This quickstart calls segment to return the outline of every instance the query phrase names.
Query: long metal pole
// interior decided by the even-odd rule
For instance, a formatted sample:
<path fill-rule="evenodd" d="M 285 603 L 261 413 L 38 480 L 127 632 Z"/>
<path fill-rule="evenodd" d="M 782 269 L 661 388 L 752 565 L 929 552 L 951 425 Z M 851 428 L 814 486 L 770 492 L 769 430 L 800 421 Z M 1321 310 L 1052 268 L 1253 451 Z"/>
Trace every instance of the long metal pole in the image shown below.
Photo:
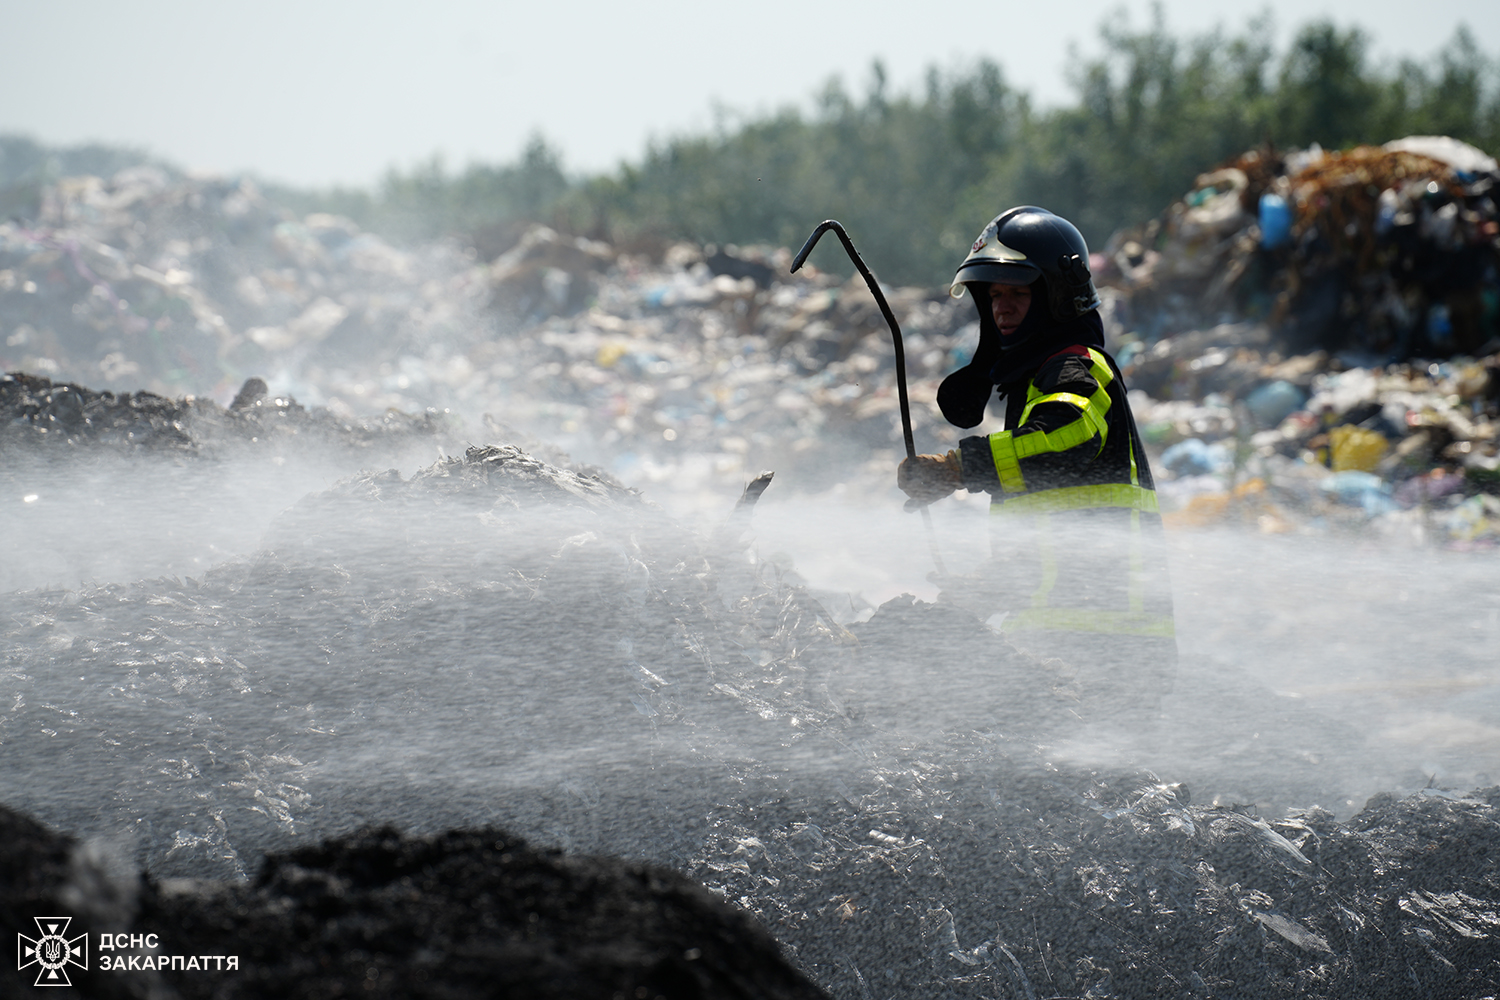
<path fill-rule="evenodd" d="M 830 219 L 821 222 L 808 238 L 793 260 L 790 270 L 793 274 L 802 267 L 811 251 L 824 233 L 831 230 L 836 233 L 857 270 L 861 274 L 875 299 L 890 329 L 893 341 L 900 411 L 907 458 L 914 458 L 916 454 L 909 404 L 903 341 L 898 323 L 876 279 L 862 259 L 844 228 L 838 221 Z M 930 551 L 939 575 L 946 576 L 946 570 L 938 549 L 935 533 L 927 505 L 923 504 L 920 508 L 926 530 Z"/>
<path fill-rule="evenodd" d="M 860 272 L 876 301 L 891 331 L 894 348 L 899 400 L 907 458 L 916 456 L 909 405 L 903 343 L 899 326 L 877 281 L 857 251 L 842 225 L 831 219 L 823 222 L 814 230 L 795 257 L 790 269 L 793 274 L 802 267 L 811 251 L 823 234 L 830 229 L 836 233 L 856 268 Z"/>

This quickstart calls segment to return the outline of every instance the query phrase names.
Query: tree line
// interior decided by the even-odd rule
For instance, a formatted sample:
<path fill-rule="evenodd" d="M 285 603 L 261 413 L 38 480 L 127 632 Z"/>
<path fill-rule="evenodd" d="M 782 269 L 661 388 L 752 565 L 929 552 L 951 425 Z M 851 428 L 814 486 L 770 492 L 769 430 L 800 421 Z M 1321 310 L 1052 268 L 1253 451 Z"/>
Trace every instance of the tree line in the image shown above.
<path fill-rule="evenodd" d="M 683 135 L 653 143 L 639 161 L 594 177 L 569 175 L 560 152 L 538 136 L 509 164 L 475 164 L 454 172 L 437 158 L 411 169 L 390 171 L 374 190 L 272 190 L 276 199 L 300 211 L 334 211 L 398 240 L 458 235 L 492 256 L 533 220 L 626 246 L 659 246 L 668 240 L 797 246 L 820 219 L 838 217 L 885 280 L 931 285 L 946 279 L 984 222 L 1009 204 L 1039 203 L 1072 219 L 1095 246 L 1118 228 L 1151 219 L 1188 190 L 1198 174 L 1251 148 L 1342 148 L 1415 134 L 1448 134 L 1492 152 L 1500 148 L 1500 61 L 1481 51 L 1465 28 L 1428 60 L 1374 61 L 1365 32 L 1324 20 L 1303 25 L 1283 51 L 1274 50 L 1268 15 L 1237 34 L 1219 32 L 1183 39 L 1167 31 L 1159 10 L 1150 26 L 1134 30 L 1121 15 L 1101 28 L 1101 52 L 1077 60 L 1072 104 L 1041 110 L 990 60 L 950 70 L 931 69 L 913 92 L 893 93 L 878 61 L 860 95 L 836 77 L 824 86 L 808 112 L 790 108 L 756 118 L 725 117 L 710 133 Z"/>

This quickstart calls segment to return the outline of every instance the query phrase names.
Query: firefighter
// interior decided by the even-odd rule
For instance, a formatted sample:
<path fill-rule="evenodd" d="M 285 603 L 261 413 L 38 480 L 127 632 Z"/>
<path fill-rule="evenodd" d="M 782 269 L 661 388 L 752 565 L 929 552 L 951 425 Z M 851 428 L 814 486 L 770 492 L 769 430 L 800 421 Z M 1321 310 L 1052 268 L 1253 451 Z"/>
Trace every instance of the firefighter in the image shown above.
<path fill-rule="evenodd" d="M 1002 213 L 986 226 L 955 274 L 951 294 L 971 293 L 978 310 L 981 334 L 972 362 L 945 378 L 936 395 L 945 418 L 962 429 L 978 425 L 996 388 L 1005 401 L 1004 430 L 967 438 L 945 455 L 919 455 L 901 462 L 897 484 L 918 504 L 932 503 L 959 488 L 991 495 L 991 560 L 983 574 L 982 607 L 975 607 L 973 595 L 957 600 L 994 622 L 1016 646 L 1038 657 L 1063 659 L 1074 672 L 1084 705 L 1097 719 L 1154 717 L 1175 672 L 1177 653 L 1163 539 L 1152 475 L 1129 406 L 1120 370 L 1104 348 L 1103 330 L 1085 242 L 1073 224 L 1043 209 L 1023 205 Z"/>

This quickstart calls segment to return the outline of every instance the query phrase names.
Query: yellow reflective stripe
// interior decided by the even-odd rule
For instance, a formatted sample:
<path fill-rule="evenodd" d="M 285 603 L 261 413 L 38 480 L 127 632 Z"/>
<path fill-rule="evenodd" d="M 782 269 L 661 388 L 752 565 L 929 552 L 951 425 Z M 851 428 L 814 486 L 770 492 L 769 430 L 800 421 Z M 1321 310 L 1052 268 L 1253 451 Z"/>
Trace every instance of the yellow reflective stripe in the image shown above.
<path fill-rule="evenodd" d="M 1085 420 L 1092 430 L 1077 443 L 1081 443 L 1096 435 L 1100 438 L 1100 451 L 1106 442 L 1108 433 L 1107 412 L 1111 403 L 1106 393 L 1099 391 L 1092 397 L 1087 398 L 1071 393 L 1056 393 L 1038 398 L 1033 405 L 1048 402 L 1061 402 L 1076 407 L 1080 412 L 1080 420 L 1072 422 L 1057 430 L 1066 430 Z M 1023 413 L 1021 422 L 1023 426 L 1029 416 L 1029 408 Z"/>
<path fill-rule="evenodd" d="M 1091 373 L 1102 389 L 1114 380 L 1113 373 L 1103 355 L 1098 350 L 1087 348 L 1091 364 Z"/>
<path fill-rule="evenodd" d="M 1006 615 L 1000 625 L 1001 631 L 1061 631 L 1125 635 L 1175 637 L 1175 623 L 1172 616 L 1152 615 L 1130 612 L 1115 612 L 1043 607 L 1017 611 Z"/>
<path fill-rule="evenodd" d="M 989 435 L 990 447 L 997 474 L 1003 490 L 1009 493 L 1025 493 L 1026 487 L 1020 468 L 1015 440 L 1010 431 L 1001 431 Z"/>
<path fill-rule="evenodd" d="M 1067 392 L 1043 394 L 1034 383 L 1028 386 L 1027 400 L 1020 416 L 1019 423 L 1024 426 L 1035 406 L 1050 402 L 1062 402 L 1078 408 L 1083 419 L 1087 420 L 1099 437 L 1099 452 L 1107 441 L 1108 429 L 1107 414 L 1112 404 L 1106 389 L 1113 380 L 1113 375 L 1102 355 L 1089 348 L 1090 373 L 1099 387 L 1089 397 Z M 1075 441 L 1069 448 L 1083 442 Z"/>
<path fill-rule="evenodd" d="M 1040 491 L 1007 499 L 999 508 L 1003 513 L 1026 515 L 1095 508 L 1123 508 L 1157 513 L 1159 509 L 1156 492 L 1130 484 L 1116 483 L 1068 487 Z"/>
<path fill-rule="evenodd" d="M 1144 613 L 1145 585 L 1144 551 L 1140 520 L 1141 511 L 1137 509 L 1131 511 L 1131 532 L 1129 545 L 1128 596 L 1130 612 L 1137 614 Z"/>
<path fill-rule="evenodd" d="M 1061 452 L 1086 443 L 1096 435 L 1084 420 L 1078 420 L 1052 431 L 1035 430 L 1013 437 L 1015 453 L 1018 459 L 1029 458 L 1039 454 Z"/>
<path fill-rule="evenodd" d="M 1058 569 L 1055 547 L 1046 516 L 1043 515 L 1038 534 L 1041 568 L 1041 582 L 1032 596 L 1032 604 L 1034 609 L 1043 609 L 1047 607 L 1049 597 L 1057 579 Z"/>

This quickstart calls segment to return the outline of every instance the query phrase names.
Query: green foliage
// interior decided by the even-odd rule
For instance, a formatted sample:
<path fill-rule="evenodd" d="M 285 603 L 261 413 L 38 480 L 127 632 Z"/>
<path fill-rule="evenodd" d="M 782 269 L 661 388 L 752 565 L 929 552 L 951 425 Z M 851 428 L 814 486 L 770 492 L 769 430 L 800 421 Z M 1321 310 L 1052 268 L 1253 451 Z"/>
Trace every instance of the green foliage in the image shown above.
<path fill-rule="evenodd" d="M 998 66 L 983 62 L 971 71 L 948 79 L 932 73 L 925 98 L 886 95 L 883 70 L 877 64 L 864 101 L 854 101 L 835 80 L 819 95 L 817 113 L 810 120 L 790 110 L 705 136 L 679 138 L 651 148 L 640 165 L 588 185 L 578 194 L 598 226 L 615 239 L 690 238 L 721 243 L 771 242 L 796 247 L 822 218 L 838 217 L 861 244 L 880 248 L 873 265 L 894 275 L 924 272 L 973 240 L 971 212 L 957 213 L 983 172 L 973 168 L 1005 153 L 1027 116 L 1023 100 L 1003 82 Z M 933 238 L 912 238 L 913 220 L 937 226 Z"/>
<path fill-rule="evenodd" d="M 1264 16 L 1236 37 L 1217 32 L 1182 42 L 1167 31 L 1159 9 L 1149 27 L 1136 31 L 1122 18 L 1102 26 L 1102 54 L 1077 60 L 1075 105 L 1041 112 L 1005 83 L 1001 67 L 987 61 L 950 74 L 929 71 L 924 94 L 890 95 L 879 62 L 862 101 L 850 97 L 839 80 L 829 81 L 809 116 L 792 110 L 651 147 L 641 164 L 581 184 L 568 196 L 596 235 L 614 238 L 686 238 L 709 242 L 767 242 L 795 247 L 821 218 L 839 217 L 883 278 L 930 285 L 946 278 L 987 218 L 1011 204 L 1041 204 L 1073 220 L 1092 243 L 1101 244 L 1115 229 L 1151 218 L 1192 187 L 1196 175 L 1256 146 L 1340 148 L 1413 134 L 1448 134 L 1493 151 L 1500 143 L 1500 81 L 1495 64 L 1462 28 L 1429 64 L 1371 65 L 1363 32 L 1320 21 L 1303 27 L 1279 57 L 1268 42 L 1272 26 Z M 842 270 L 836 254 L 819 261 Z"/>
<path fill-rule="evenodd" d="M 652 145 L 639 162 L 600 176 L 569 178 L 559 153 L 537 136 L 511 165 L 476 164 L 452 173 L 440 158 L 387 174 L 376 190 L 273 191 L 269 194 L 297 212 L 331 211 L 398 240 L 458 234 L 490 256 L 503 250 L 529 221 L 639 247 L 682 238 L 707 243 L 768 243 L 796 247 L 824 217 L 842 220 L 873 269 L 895 283 L 935 284 L 946 280 L 985 221 L 1010 204 L 1041 204 L 1071 219 L 1096 246 L 1118 228 L 1154 217 L 1192 186 L 1196 175 L 1253 147 L 1344 147 L 1416 134 L 1448 134 L 1493 152 L 1500 147 L 1500 67 L 1463 28 L 1431 60 L 1372 65 L 1364 32 L 1322 20 L 1302 26 L 1284 53 L 1273 51 L 1268 15 L 1233 36 L 1218 32 L 1184 40 L 1168 32 L 1159 8 L 1148 26 L 1137 30 L 1122 13 L 1101 27 L 1098 54 L 1075 57 L 1073 105 L 1040 111 L 1006 82 L 1001 66 L 987 60 L 944 72 L 932 68 L 917 93 L 890 93 L 885 68 L 876 61 L 860 98 L 832 78 L 806 112 L 790 108 L 746 120 L 722 110 L 711 133 L 680 136 Z M 92 147 L 52 152 L 24 139 L 0 136 L 0 206 L 34 202 L 44 183 L 66 172 L 107 173 L 144 155 Z M 840 254 L 819 250 L 818 265 L 848 272 Z"/>
<path fill-rule="evenodd" d="M 450 173 L 440 155 L 405 172 L 389 170 L 375 193 L 341 188 L 311 193 L 273 187 L 268 192 L 278 201 L 299 212 L 322 211 L 346 216 L 362 226 L 401 240 L 422 240 L 460 233 L 472 239 L 493 230 L 506 230 L 525 220 L 547 220 L 574 187 L 563 171 L 561 156 L 541 136 L 533 136 L 516 163 L 500 166 L 474 163 L 458 174 Z"/>

